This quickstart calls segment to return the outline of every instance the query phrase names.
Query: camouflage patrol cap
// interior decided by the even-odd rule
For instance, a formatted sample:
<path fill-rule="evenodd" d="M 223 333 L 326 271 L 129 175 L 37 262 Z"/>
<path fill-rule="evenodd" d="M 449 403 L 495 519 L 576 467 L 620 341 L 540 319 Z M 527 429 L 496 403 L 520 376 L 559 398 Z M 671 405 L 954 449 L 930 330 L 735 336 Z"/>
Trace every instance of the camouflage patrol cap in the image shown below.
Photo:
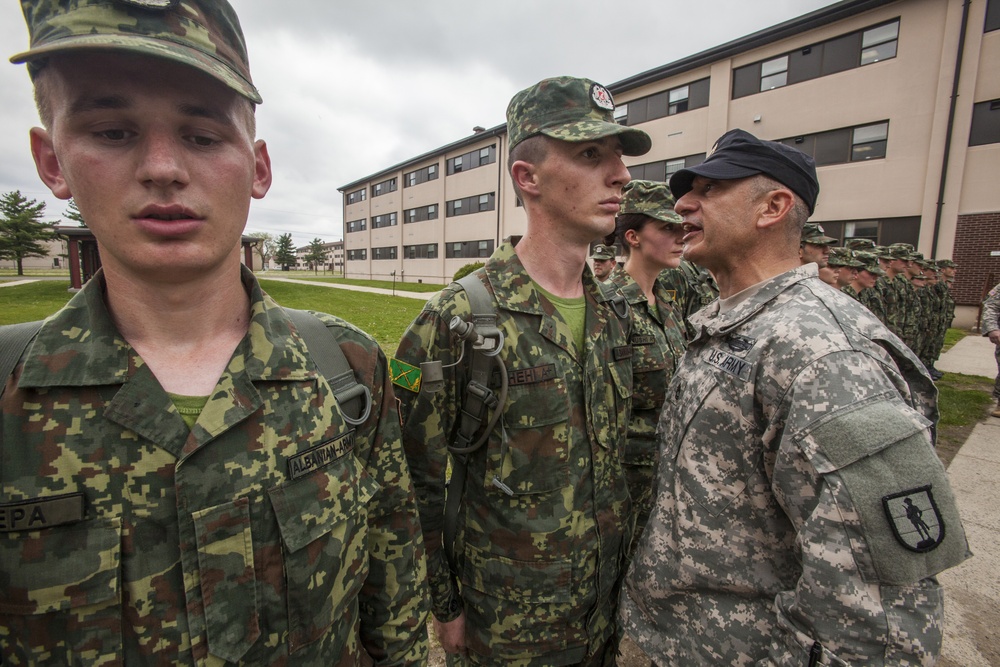
<path fill-rule="evenodd" d="M 953 260 L 947 259 L 938 259 L 936 261 L 939 268 L 956 268 L 957 264 Z"/>
<path fill-rule="evenodd" d="M 680 224 L 684 221 L 681 216 L 674 211 L 674 198 L 668 187 L 667 183 L 647 180 L 633 180 L 624 186 L 620 211 L 618 215 L 633 214 L 641 214 L 665 222 Z"/>
<path fill-rule="evenodd" d="M 876 244 L 871 239 L 861 238 L 850 238 L 845 240 L 845 247 L 853 251 L 862 250 L 871 250 L 876 248 Z"/>
<path fill-rule="evenodd" d="M 884 256 L 894 259 L 900 259 L 908 261 L 911 259 L 914 249 L 912 245 L 905 243 L 896 243 L 886 246 Z"/>
<path fill-rule="evenodd" d="M 615 259 L 615 252 L 613 247 L 610 247 L 604 244 L 596 244 L 589 258 L 597 260 L 611 260 Z"/>
<path fill-rule="evenodd" d="M 862 263 L 854 258 L 852 253 L 848 248 L 838 247 L 832 249 L 829 256 L 828 261 L 828 266 L 838 266 L 859 269 L 865 267 Z"/>
<path fill-rule="evenodd" d="M 837 239 L 825 235 L 825 231 L 822 226 L 816 223 L 805 223 L 801 235 L 801 242 L 816 245 L 831 245 L 837 243 Z"/>
<path fill-rule="evenodd" d="M 885 276 L 886 272 L 881 267 L 878 262 L 878 257 L 874 252 L 858 251 L 854 253 L 854 258 L 862 264 L 862 269 L 877 276 Z"/>
<path fill-rule="evenodd" d="M 21 5 L 30 34 L 30 49 L 11 57 L 11 63 L 27 63 L 32 76 L 46 64 L 46 58 L 54 54 L 85 49 L 122 51 L 164 58 L 195 68 L 211 76 L 258 105 L 262 100 L 251 79 L 245 41 L 236 13 L 226 0 L 71 0 L 22 0 Z"/>
<path fill-rule="evenodd" d="M 624 154 L 632 156 L 642 155 L 651 149 L 651 139 L 644 131 L 617 124 L 614 115 L 614 102 L 610 92 L 603 86 L 591 80 L 572 77 L 556 77 L 544 80 L 519 92 L 511 99 L 506 112 L 510 150 L 527 138 L 540 134 L 556 139 L 569 142 L 589 141 L 616 135 L 620 137 Z"/>

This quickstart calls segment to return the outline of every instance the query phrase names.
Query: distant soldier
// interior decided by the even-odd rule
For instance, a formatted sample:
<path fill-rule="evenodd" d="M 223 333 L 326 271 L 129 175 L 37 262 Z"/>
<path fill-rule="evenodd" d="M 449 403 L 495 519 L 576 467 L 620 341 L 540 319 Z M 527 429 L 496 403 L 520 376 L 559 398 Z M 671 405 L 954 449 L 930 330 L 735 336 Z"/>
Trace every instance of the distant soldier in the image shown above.
<path fill-rule="evenodd" d="M 908 323 L 911 312 L 911 296 L 912 286 L 906 276 L 910 254 L 912 247 L 907 244 L 894 244 L 885 248 L 883 257 L 889 261 L 886 270 L 885 283 L 880 286 L 886 305 L 887 327 L 909 346 L 912 341 L 908 341 Z"/>
<path fill-rule="evenodd" d="M 828 267 L 832 269 L 834 273 L 836 281 L 836 286 L 843 291 L 853 283 L 857 276 L 857 272 L 863 265 L 855 259 L 849 249 L 842 247 L 836 247 L 831 250 L 828 261 Z"/>
<path fill-rule="evenodd" d="M 828 262 L 832 247 L 838 243 L 838 239 L 826 236 L 823 227 L 816 223 L 805 223 L 802 230 L 799 254 L 801 264 L 816 263 L 819 277 L 825 283 L 838 288 L 835 270 L 829 266 Z"/>
<path fill-rule="evenodd" d="M 884 306 L 875 289 L 878 279 L 886 274 L 879 265 L 877 256 L 871 252 L 858 251 L 854 253 L 854 257 L 862 266 L 856 273 L 855 279 L 849 287 L 845 287 L 842 291 L 857 299 L 871 311 L 881 321 L 885 325 L 885 311 Z"/>
<path fill-rule="evenodd" d="M 593 272 L 598 281 L 606 281 L 615 267 L 615 247 L 599 243 L 594 245 L 593 250 L 590 256 L 593 263 Z"/>
<path fill-rule="evenodd" d="M 995 356 L 998 368 L 998 372 L 993 391 L 993 398 L 998 402 L 991 413 L 992 417 L 1000 417 L 1000 283 L 990 290 L 983 304 L 981 320 L 981 331 L 983 336 L 987 336 L 995 346 Z"/>
<path fill-rule="evenodd" d="M 955 277 L 957 265 L 952 260 L 944 259 L 936 261 L 938 269 L 938 280 L 934 287 L 939 294 L 940 304 L 940 318 L 933 348 L 931 354 L 932 363 L 938 359 L 944 344 L 946 335 L 954 320 L 956 304 L 950 290 L 950 285 Z M 941 372 L 932 366 L 932 370 L 940 376 Z"/>
<path fill-rule="evenodd" d="M 719 290 L 714 278 L 709 271 L 686 259 L 682 259 L 679 267 L 662 272 L 658 280 L 666 290 L 672 291 L 680 312 L 683 317 L 689 340 L 695 333 L 688 321 L 689 317 L 718 298 Z"/>

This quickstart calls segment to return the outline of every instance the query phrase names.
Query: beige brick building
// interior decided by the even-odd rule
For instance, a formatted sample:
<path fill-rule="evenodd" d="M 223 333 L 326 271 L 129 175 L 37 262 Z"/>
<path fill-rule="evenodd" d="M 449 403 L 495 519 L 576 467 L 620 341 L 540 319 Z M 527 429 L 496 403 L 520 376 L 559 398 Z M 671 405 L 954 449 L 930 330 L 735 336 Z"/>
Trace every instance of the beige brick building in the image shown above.
<path fill-rule="evenodd" d="M 910 242 L 928 257 L 955 259 L 960 265 L 956 294 L 968 321 L 984 291 L 1000 280 L 1000 0 L 847 0 L 609 85 L 617 103 L 619 122 L 643 128 L 654 140 L 650 153 L 626 160 L 633 177 L 662 180 L 681 167 L 701 162 L 721 134 L 738 126 L 766 139 L 784 141 L 815 156 L 822 190 L 813 220 L 822 224 L 831 237 L 869 237 L 879 243 Z M 406 281 L 447 282 L 460 266 L 487 257 L 503 238 L 524 232 L 524 216 L 508 179 L 506 129 L 501 124 L 340 187 L 343 197 L 346 276 L 383 278 L 395 271 Z M 975 243 L 962 243 L 966 235 L 975 236 Z"/>

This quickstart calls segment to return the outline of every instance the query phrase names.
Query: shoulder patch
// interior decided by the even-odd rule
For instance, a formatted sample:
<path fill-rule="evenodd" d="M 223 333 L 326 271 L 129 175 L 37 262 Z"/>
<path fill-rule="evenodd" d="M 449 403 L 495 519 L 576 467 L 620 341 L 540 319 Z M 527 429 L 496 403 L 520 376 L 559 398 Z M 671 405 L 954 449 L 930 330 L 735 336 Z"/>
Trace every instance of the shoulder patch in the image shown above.
<path fill-rule="evenodd" d="M 911 551 L 922 553 L 931 551 L 941 544 L 945 536 L 945 525 L 932 494 L 931 486 L 927 485 L 883 497 L 882 502 L 886 517 L 898 542 Z"/>
<path fill-rule="evenodd" d="M 390 381 L 394 385 L 415 393 L 419 393 L 421 384 L 422 374 L 420 368 L 414 366 L 394 358 L 389 358 L 389 369 Z"/>

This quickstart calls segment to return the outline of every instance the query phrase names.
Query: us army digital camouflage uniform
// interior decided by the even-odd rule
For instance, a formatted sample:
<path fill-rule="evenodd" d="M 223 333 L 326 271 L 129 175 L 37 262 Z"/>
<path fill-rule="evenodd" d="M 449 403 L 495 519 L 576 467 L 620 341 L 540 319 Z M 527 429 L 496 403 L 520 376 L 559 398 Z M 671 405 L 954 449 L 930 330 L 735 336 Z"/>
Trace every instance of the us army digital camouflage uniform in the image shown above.
<path fill-rule="evenodd" d="M 656 502 L 628 576 L 621 610 L 626 631 L 658 665 L 928 665 L 941 646 L 943 592 L 932 575 L 965 559 L 968 547 L 944 470 L 931 445 L 930 430 L 937 417 L 935 388 L 917 359 L 860 305 L 820 282 L 813 265 L 786 272 L 726 303 L 725 313 L 717 303 L 691 318 L 699 333 L 681 361 L 668 392 L 660 427 L 661 444 Z M 923 519 L 928 535 L 917 533 L 906 512 Z"/>
<path fill-rule="evenodd" d="M 190 430 L 143 360 L 116 330 L 103 301 L 100 274 L 42 327 L 20 369 L 8 380 L 2 402 L 0 453 L 0 661 L 4 665 L 224 665 L 294 665 L 425 664 L 427 658 L 425 566 L 413 491 L 399 437 L 399 424 L 384 357 L 370 337 L 335 317 L 321 316 L 363 384 L 372 390 L 372 415 L 356 429 L 347 426 L 331 391 L 284 312 L 263 293 L 246 269 L 242 279 L 251 299 L 251 323 L 194 427 Z"/>
<path fill-rule="evenodd" d="M 988 336 L 990 332 L 1000 329 L 1000 283 L 992 289 L 991 289 L 983 303 L 981 319 L 981 335 Z M 1000 402 L 1000 345 L 995 348 L 995 356 L 998 368 L 998 374 L 995 383 L 993 393 L 993 398 Z"/>
<path fill-rule="evenodd" d="M 689 338 L 695 332 L 687 323 L 690 316 L 716 299 L 719 294 L 719 290 L 711 273 L 686 259 L 682 259 L 680 265 L 676 268 L 662 272 L 656 281 L 666 289 L 673 292 L 688 333 Z"/>
<path fill-rule="evenodd" d="M 611 644 L 616 628 L 617 597 L 633 520 L 622 464 L 631 402 L 632 375 L 627 314 L 621 319 L 587 267 L 582 278 L 587 302 L 585 349 L 578 350 L 572 334 L 551 303 L 538 292 L 510 244 L 504 243 L 477 273 L 495 298 L 499 327 L 506 337 L 501 353 L 510 381 L 502 416 L 484 446 L 470 458 L 455 547 L 457 571 L 450 572 L 442 536 L 449 451 L 468 380 L 469 365 L 447 327 L 454 316 L 467 319 L 471 310 L 464 290 L 449 286 L 429 301 L 403 337 L 395 357 L 415 367 L 430 359 L 444 362 L 444 389 L 434 393 L 396 389 L 404 421 L 403 440 L 413 475 L 427 550 L 433 612 L 441 622 L 466 614 L 466 644 L 472 664 L 550 666 L 578 664 Z"/>
<path fill-rule="evenodd" d="M 636 529 L 633 547 L 644 527 L 651 507 L 656 453 L 656 430 L 668 383 L 686 346 L 685 329 L 674 310 L 676 306 L 660 282 L 655 282 L 653 290 L 656 305 L 651 307 L 641 287 L 622 267 L 615 267 L 608 280 L 620 290 L 630 305 L 631 326 L 630 341 L 632 348 L 633 376 L 632 411 L 629 423 L 624 463 L 636 519 Z"/>

